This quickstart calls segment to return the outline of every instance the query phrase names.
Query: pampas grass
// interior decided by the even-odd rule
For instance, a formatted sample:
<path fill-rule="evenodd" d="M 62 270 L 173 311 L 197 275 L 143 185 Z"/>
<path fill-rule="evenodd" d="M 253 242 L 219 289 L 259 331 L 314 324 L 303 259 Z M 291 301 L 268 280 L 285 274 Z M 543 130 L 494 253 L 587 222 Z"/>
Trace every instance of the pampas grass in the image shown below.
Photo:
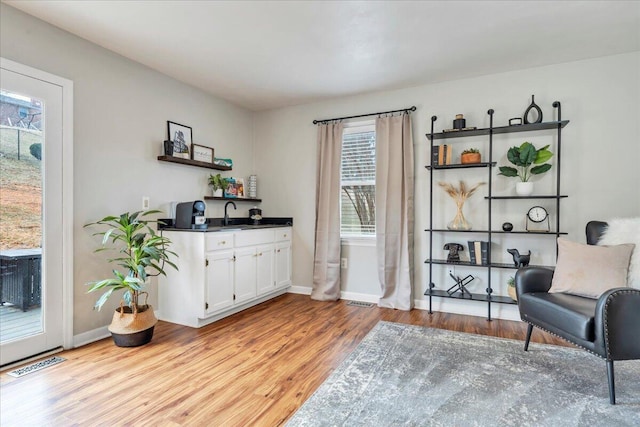
<path fill-rule="evenodd" d="M 475 192 L 480 186 L 486 183 L 481 182 L 472 187 L 468 187 L 465 182 L 461 180 L 458 187 L 457 187 L 452 184 L 444 182 L 439 182 L 438 185 L 442 187 L 447 194 L 454 199 L 457 207 L 457 212 L 455 218 L 447 226 L 448 229 L 453 230 L 470 230 L 472 226 L 464 217 L 462 210 L 464 204 L 467 199 L 475 193 Z"/>
<path fill-rule="evenodd" d="M 467 187 L 466 183 L 462 179 L 459 183 L 459 187 L 456 187 L 452 184 L 444 182 L 438 182 L 438 185 L 442 187 L 449 196 L 453 198 L 457 205 L 462 205 L 469 197 L 473 195 L 480 186 L 485 184 L 485 182 L 481 182 L 472 187 Z"/>

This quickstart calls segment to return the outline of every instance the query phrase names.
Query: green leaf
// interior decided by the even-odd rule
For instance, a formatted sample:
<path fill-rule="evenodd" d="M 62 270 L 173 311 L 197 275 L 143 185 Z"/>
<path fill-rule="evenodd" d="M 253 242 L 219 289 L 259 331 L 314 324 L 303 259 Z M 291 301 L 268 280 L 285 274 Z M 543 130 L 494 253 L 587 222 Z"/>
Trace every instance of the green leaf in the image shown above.
<path fill-rule="evenodd" d="M 536 158 L 537 153 L 534 147 L 530 143 L 526 142 L 521 145 L 520 150 L 520 155 L 519 159 L 520 161 L 520 165 L 527 167 L 531 165 Z"/>
<path fill-rule="evenodd" d="M 535 160 L 534 163 L 536 164 L 540 164 L 544 163 L 550 159 L 553 155 L 553 153 L 547 149 L 548 145 L 537 151 L 537 155 Z"/>
<path fill-rule="evenodd" d="M 503 166 L 499 167 L 500 172 L 499 175 L 501 175 L 509 177 L 516 177 L 518 176 L 518 172 L 515 168 L 507 166 Z"/>
<path fill-rule="evenodd" d="M 548 164 L 539 165 L 532 168 L 531 167 L 530 173 L 533 174 L 541 174 L 546 172 L 551 169 L 551 164 L 546 163 Z"/>
<path fill-rule="evenodd" d="M 513 164 L 517 166 L 523 166 L 520 162 L 520 151 L 518 147 L 512 147 L 508 150 L 507 155 L 507 157 L 509 161 Z"/>

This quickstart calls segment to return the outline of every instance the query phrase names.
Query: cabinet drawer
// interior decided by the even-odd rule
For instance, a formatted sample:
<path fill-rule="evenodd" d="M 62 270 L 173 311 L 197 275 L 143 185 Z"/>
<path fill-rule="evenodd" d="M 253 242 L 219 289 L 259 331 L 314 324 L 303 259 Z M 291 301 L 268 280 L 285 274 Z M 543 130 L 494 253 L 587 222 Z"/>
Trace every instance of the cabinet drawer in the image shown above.
<path fill-rule="evenodd" d="M 292 228 L 288 227 L 289 228 L 277 228 L 276 231 L 276 241 L 291 241 L 292 235 Z"/>
<path fill-rule="evenodd" d="M 234 233 L 227 233 L 213 232 L 211 233 L 205 233 L 205 250 L 208 251 L 223 249 L 233 248 L 234 240 Z"/>
<path fill-rule="evenodd" d="M 272 243 L 274 240 L 274 233 L 273 229 L 265 229 L 263 230 L 246 230 L 236 233 L 235 238 L 235 244 L 237 247 L 244 246 L 256 245 L 268 243 Z"/>

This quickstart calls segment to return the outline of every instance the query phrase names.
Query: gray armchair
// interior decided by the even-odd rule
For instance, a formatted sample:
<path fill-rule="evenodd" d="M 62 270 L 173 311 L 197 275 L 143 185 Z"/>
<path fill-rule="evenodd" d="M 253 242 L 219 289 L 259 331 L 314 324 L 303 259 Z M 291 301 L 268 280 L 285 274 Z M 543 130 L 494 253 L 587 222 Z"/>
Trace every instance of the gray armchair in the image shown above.
<path fill-rule="evenodd" d="M 515 277 L 519 311 L 523 321 L 527 322 L 528 326 L 524 350 L 527 351 L 534 326 L 560 337 L 606 360 L 610 402 L 615 405 L 614 361 L 640 359 L 640 290 L 626 287 L 611 289 L 596 299 L 560 293 L 549 293 L 553 276 L 553 270 L 536 267 L 527 267 L 518 270 Z M 587 244 L 596 244 L 607 224 L 599 221 L 591 221 L 586 225 Z"/>

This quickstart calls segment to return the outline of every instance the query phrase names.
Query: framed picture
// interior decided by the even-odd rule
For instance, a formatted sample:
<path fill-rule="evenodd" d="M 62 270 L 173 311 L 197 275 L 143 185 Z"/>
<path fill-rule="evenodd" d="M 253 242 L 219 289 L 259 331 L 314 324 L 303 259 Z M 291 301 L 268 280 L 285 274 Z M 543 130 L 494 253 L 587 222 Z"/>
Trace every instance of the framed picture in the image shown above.
<path fill-rule="evenodd" d="M 245 198 L 246 196 L 245 192 L 244 179 L 242 178 L 236 178 L 236 189 L 237 197 L 241 198 Z"/>
<path fill-rule="evenodd" d="M 191 147 L 192 147 L 191 154 L 193 160 L 204 162 L 206 163 L 213 164 L 214 158 L 214 150 L 213 148 L 200 145 L 196 144 L 192 144 Z"/>
<path fill-rule="evenodd" d="M 191 159 L 190 152 L 190 148 L 192 144 L 192 128 L 184 125 L 169 121 L 167 122 L 168 128 L 168 138 L 173 144 L 173 156 L 187 159 Z"/>

